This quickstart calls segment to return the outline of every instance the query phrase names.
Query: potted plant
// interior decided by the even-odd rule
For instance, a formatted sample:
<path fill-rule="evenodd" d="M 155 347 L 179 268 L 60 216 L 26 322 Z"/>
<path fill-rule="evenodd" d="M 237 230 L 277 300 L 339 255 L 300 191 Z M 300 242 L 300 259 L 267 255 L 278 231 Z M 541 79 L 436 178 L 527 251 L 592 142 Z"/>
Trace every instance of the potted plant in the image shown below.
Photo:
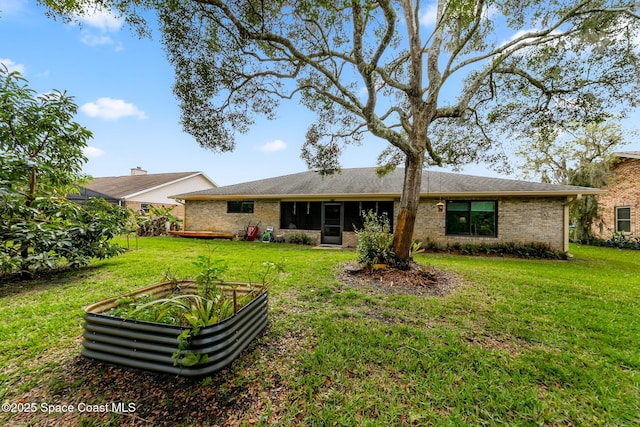
<path fill-rule="evenodd" d="M 82 355 L 90 358 L 129 367 L 185 376 L 196 376 L 207 375 L 225 367 L 233 361 L 265 327 L 268 321 L 268 286 L 283 270 L 281 264 L 263 263 L 259 282 L 253 283 L 220 281 L 219 276 L 227 267 L 219 260 L 213 261 L 210 256 L 201 256 L 196 264 L 202 268 L 197 278 L 179 280 L 175 278 L 119 296 L 100 301 L 85 308 Z"/>

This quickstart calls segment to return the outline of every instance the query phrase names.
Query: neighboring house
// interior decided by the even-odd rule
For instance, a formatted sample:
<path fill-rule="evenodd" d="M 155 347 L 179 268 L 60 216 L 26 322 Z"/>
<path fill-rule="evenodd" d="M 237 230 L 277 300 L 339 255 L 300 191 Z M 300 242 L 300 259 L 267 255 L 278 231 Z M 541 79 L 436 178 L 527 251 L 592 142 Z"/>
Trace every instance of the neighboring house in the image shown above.
<path fill-rule="evenodd" d="M 315 238 L 318 243 L 353 247 L 357 244 L 354 230 L 362 225 L 360 215 L 362 211 L 372 209 L 380 213 L 386 212 L 392 223 L 397 216 L 404 175 L 404 169 L 397 169 L 385 177 L 377 177 L 375 168 L 343 169 L 334 176 L 323 177 L 315 172 L 305 172 L 172 196 L 185 203 L 184 231 L 208 231 L 224 233 L 237 233 L 251 223 L 261 222 L 260 227 L 273 226 L 276 233 L 284 236 L 303 233 Z M 420 240 L 429 239 L 443 245 L 457 243 L 490 243 L 510 242 L 519 243 L 544 242 L 559 250 L 568 251 L 569 206 L 582 195 L 603 193 L 599 189 L 508 180 L 429 171 L 424 170 L 420 204 L 413 237 Z"/>
<path fill-rule="evenodd" d="M 69 199 L 81 203 L 91 197 L 103 198 L 111 203 L 130 208 L 136 211 L 148 212 L 149 205 L 169 207 L 174 206 L 173 215 L 182 218 L 184 214 L 184 206 L 167 196 L 179 193 L 216 188 L 216 184 L 202 172 L 185 172 L 150 174 L 138 167 L 131 169 L 131 175 L 125 176 L 94 178 L 86 187 L 82 188 L 80 194 L 69 195 Z"/>
<path fill-rule="evenodd" d="M 598 196 L 598 212 L 601 220 L 593 226 L 594 236 L 604 239 L 611 239 L 613 232 L 621 232 L 630 235 L 640 235 L 640 151 L 615 153 L 618 159 L 612 168 L 612 177 L 609 184 L 605 187 L 606 193 Z"/>

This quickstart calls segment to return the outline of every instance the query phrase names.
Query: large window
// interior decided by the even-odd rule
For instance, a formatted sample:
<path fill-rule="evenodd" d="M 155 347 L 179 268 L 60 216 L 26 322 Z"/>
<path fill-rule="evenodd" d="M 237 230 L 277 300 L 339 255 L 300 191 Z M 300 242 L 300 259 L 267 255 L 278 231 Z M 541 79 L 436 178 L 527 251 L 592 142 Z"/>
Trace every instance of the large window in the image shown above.
<path fill-rule="evenodd" d="M 364 201 L 360 202 L 344 202 L 344 231 L 353 231 L 362 229 L 363 225 L 362 212 L 367 212 L 371 210 L 379 216 L 385 214 L 389 220 L 391 228 L 393 230 L 393 222 L 394 218 L 392 201 Z"/>
<path fill-rule="evenodd" d="M 493 237 L 497 236 L 497 201 L 448 201 L 446 205 L 446 235 L 455 235 L 486 236 Z"/>
<path fill-rule="evenodd" d="M 254 201 L 227 201 L 227 213 L 254 213 Z"/>
<path fill-rule="evenodd" d="M 631 233 L 631 207 L 616 207 L 616 232 L 624 232 Z"/>
<path fill-rule="evenodd" d="M 281 202 L 280 208 L 280 228 L 285 229 L 320 230 L 322 225 L 322 202 L 316 202 L 298 201 L 296 202 Z M 343 231 L 352 231 L 363 228 L 362 211 L 367 211 L 372 210 L 379 215 L 386 213 L 390 221 L 391 227 L 393 228 L 393 201 L 364 201 L 360 202 L 343 202 Z"/>
<path fill-rule="evenodd" d="M 281 202 L 280 211 L 280 229 L 286 229 L 321 230 L 321 202 L 302 202 Z"/>

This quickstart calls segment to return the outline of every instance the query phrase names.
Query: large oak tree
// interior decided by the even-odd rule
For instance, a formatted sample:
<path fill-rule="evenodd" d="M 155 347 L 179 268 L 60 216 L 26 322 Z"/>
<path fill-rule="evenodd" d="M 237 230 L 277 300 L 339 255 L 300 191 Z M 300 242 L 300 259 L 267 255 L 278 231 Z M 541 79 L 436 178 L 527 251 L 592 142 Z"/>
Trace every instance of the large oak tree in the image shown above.
<path fill-rule="evenodd" d="M 598 121 L 604 112 L 623 116 L 638 98 L 638 16 L 631 2 L 594 0 L 582 1 L 444 0 L 425 2 L 406 0 L 234 0 L 103 0 L 99 3 L 116 8 L 138 26 L 141 21 L 140 7 L 157 10 L 167 54 L 176 71 L 175 93 L 181 103 L 183 128 L 203 146 L 222 152 L 234 149 L 234 132 L 246 132 L 256 114 L 274 118 L 278 101 L 296 99 L 318 115 L 317 122 L 310 124 L 302 154 L 311 168 L 331 173 L 339 169 L 338 156 L 344 143 L 360 142 L 366 132 L 388 141 L 389 147 L 380 157 L 381 171 L 403 164 L 406 174 L 394 238 L 394 252 L 401 259 L 408 259 L 418 205 L 424 165 L 458 165 L 479 161 L 498 162 L 504 153 L 502 143 L 508 139 L 566 121 Z M 87 0 L 41 0 L 55 13 L 77 12 L 93 1 Z"/>

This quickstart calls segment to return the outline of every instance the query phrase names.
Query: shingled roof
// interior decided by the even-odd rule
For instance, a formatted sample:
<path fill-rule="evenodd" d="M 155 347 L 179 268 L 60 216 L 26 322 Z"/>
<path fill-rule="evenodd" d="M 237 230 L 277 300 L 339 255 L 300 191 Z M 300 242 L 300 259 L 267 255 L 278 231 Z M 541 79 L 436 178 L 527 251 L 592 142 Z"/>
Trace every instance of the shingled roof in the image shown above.
<path fill-rule="evenodd" d="M 619 152 L 615 153 L 615 155 L 621 158 L 625 158 L 640 159 L 640 151 L 628 151 L 624 152 Z"/>
<path fill-rule="evenodd" d="M 90 183 L 86 185 L 87 189 L 118 199 L 130 197 L 142 192 L 147 191 L 200 174 L 202 172 L 177 172 L 175 173 L 167 173 L 123 176 L 94 178 Z"/>
<path fill-rule="evenodd" d="M 404 169 L 398 168 L 390 174 L 383 177 L 377 177 L 376 168 L 343 169 L 339 174 L 324 177 L 316 172 L 311 171 L 276 177 L 172 196 L 170 197 L 181 200 L 257 198 L 342 198 L 363 197 L 398 198 L 403 190 Z M 497 196 L 568 196 L 580 194 L 598 194 L 604 191 L 592 188 L 529 182 L 509 179 L 484 177 L 424 170 L 421 191 L 422 196 L 442 197 Z"/>

